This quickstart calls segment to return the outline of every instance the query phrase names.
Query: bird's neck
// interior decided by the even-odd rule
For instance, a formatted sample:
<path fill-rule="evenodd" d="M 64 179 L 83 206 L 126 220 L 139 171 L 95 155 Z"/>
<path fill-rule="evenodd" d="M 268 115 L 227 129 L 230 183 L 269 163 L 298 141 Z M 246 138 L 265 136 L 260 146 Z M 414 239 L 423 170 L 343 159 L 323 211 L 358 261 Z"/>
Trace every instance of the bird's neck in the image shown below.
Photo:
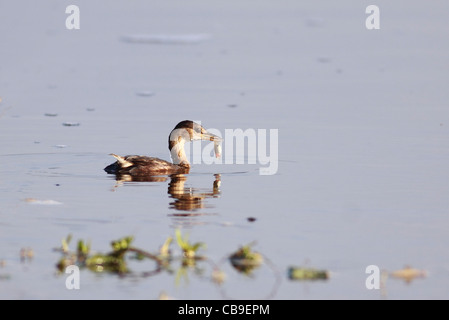
<path fill-rule="evenodd" d="M 170 148 L 171 157 L 174 164 L 181 165 L 190 165 L 186 155 L 185 152 L 184 145 L 185 147 L 185 140 L 183 139 L 179 139 L 175 141 L 171 141 Z"/>

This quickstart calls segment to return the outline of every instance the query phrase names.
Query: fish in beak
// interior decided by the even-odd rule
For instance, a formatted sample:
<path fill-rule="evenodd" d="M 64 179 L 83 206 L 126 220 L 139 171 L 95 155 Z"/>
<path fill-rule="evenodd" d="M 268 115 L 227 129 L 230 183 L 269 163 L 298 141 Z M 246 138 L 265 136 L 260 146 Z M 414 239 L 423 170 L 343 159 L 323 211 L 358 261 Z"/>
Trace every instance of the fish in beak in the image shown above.
<path fill-rule="evenodd" d="M 207 141 L 221 142 L 223 140 L 220 137 L 210 133 L 206 131 L 201 134 L 201 139 Z"/>
<path fill-rule="evenodd" d="M 200 139 L 208 141 L 213 141 L 214 143 L 214 150 L 216 158 L 220 158 L 221 154 L 221 143 L 223 140 L 221 137 L 217 136 L 206 131 L 203 131 Z"/>

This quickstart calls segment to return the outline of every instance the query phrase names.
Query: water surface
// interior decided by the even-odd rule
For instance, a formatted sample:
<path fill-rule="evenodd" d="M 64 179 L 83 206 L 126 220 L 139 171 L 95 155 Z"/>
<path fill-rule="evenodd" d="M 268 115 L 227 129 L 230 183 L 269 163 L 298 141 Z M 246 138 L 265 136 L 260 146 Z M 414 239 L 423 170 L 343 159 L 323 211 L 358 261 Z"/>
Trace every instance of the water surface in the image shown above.
<path fill-rule="evenodd" d="M 323 5 L 310 1 L 260 2 L 256 8 L 250 1 L 220 5 L 198 0 L 188 5 L 135 1 L 133 5 L 80 1 L 81 30 L 66 30 L 64 3 L 22 1 L 0 5 L 0 138 L 0 261 L 0 298 L 5 299 L 157 299 L 162 292 L 178 299 L 268 298 L 281 299 L 447 299 L 449 282 L 448 228 L 449 154 L 449 117 L 447 84 L 449 80 L 447 1 L 434 1 L 430 7 L 418 1 L 378 2 L 381 12 L 381 31 L 368 31 L 365 27 L 365 4 L 346 1 Z M 146 182 L 117 181 L 102 170 L 115 159 L 107 154 L 147 154 L 169 160 L 167 138 L 170 131 L 181 119 L 201 120 L 204 126 L 219 129 L 279 129 L 279 170 L 274 176 L 260 176 L 259 165 L 194 165 L 189 175 Z M 175 274 L 162 273 L 142 278 L 141 273 L 155 268 L 153 262 L 130 262 L 133 276 L 124 277 L 81 270 L 81 290 L 66 290 L 65 275 L 55 274 L 60 253 L 53 251 L 67 235 L 91 241 L 93 250 L 107 253 L 110 241 L 133 234 L 136 246 L 154 252 L 179 227 L 194 241 L 208 244 L 201 252 L 210 262 L 198 263 L 202 275 L 192 269 L 178 282 Z M 386 294 L 365 288 L 366 267 L 373 264 L 391 272 L 407 265 L 428 271 L 428 277 L 410 282 L 388 278 Z M 254 248 L 270 261 L 248 278 L 234 271 L 225 258 L 241 246 L 255 241 Z M 329 281 L 300 282 L 287 280 L 287 268 L 292 265 L 304 265 L 331 271 Z M 171 35 L 171 39 L 189 39 L 189 35 L 209 35 L 197 43 L 139 43 L 123 41 L 123 36 L 143 35 L 151 36 Z M 213 265 L 219 265 L 229 276 L 221 287 L 209 281 Z M 31 261 L 20 261 L 20 249 L 31 247 L 35 255 Z M 57 201 L 61 204 L 39 204 L 28 199 Z M 219 173 L 220 187 L 214 187 Z"/>

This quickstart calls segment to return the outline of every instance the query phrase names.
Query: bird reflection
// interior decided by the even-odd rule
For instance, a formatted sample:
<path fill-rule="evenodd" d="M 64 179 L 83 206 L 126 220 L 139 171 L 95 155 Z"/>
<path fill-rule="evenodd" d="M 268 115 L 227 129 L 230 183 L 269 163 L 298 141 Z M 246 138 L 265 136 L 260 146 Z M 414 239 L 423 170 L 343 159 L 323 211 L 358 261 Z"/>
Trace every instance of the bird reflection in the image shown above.
<path fill-rule="evenodd" d="M 153 176 L 149 175 L 141 176 L 134 176 L 127 174 L 117 174 L 116 177 L 117 182 L 114 189 L 120 186 L 125 182 L 164 182 L 169 180 L 168 189 L 169 198 L 174 199 L 175 200 L 169 203 L 169 208 L 184 212 L 186 213 L 177 213 L 172 215 L 177 217 L 188 216 L 192 216 L 201 215 L 192 212 L 208 207 L 207 206 L 204 199 L 211 198 L 217 198 L 220 196 L 221 174 L 214 174 L 215 179 L 211 191 L 210 189 L 206 190 L 197 188 L 187 187 L 185 185 L 188 177 L 184 174 L 174 174 L 167 176 Z"/>
<path fill-rule="evenodd" d="M 168 190 L 169 196 L 175 200 L 170 203 L 170 208 L 175 209 L 181 211 L 193 211 L 207 207 L 205 206 L 204 199 L 212 197 L 213 198 L 217 198 L 220 194 L 220 190 L 221 178 L 219 174 L 215 174 L 215 181 L 213 182 L 213 186 L 212 191 L 208 192 L 202 192 L 198 189 L 193 188 L 185 187 L 185 183 L 187 179 L 186 175 L 182 174 L 175 174 L 170 176 L 171 180 L 169 183 Z"/>

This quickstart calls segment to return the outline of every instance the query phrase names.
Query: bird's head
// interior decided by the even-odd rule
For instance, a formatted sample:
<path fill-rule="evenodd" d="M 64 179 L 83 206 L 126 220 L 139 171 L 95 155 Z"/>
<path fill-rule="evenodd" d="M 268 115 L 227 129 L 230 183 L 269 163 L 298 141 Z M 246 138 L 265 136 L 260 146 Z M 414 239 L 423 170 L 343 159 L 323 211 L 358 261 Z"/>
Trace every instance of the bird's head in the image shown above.
<path fill-rule="evenodd" d="M 181 142 L 181 140 L 185 140 L 182 142 L 197 140 L 202 140 L 219 142 L 223 140 L 219 137 L 210 133 L 203 127 L 199 124 L 189 120 L 186 120 L 179 122 L 170 134 L 169 139 L 169 144 Z"/>
<path fill-rule="evenodd" d="M 169 148 L 174 164 L 189 163 L 185 154 L 184 147 L 185 142 L 196 140 L 214 141 L 215 145 L 215 149 L 216 157 L 219 157 L 221 152 L 218 146 L 222 140 L 220 137 L 209 132 L 203 127 L 199 124 L 189 120 L 186 120 L 179 122 L 169 135 Z"/>

